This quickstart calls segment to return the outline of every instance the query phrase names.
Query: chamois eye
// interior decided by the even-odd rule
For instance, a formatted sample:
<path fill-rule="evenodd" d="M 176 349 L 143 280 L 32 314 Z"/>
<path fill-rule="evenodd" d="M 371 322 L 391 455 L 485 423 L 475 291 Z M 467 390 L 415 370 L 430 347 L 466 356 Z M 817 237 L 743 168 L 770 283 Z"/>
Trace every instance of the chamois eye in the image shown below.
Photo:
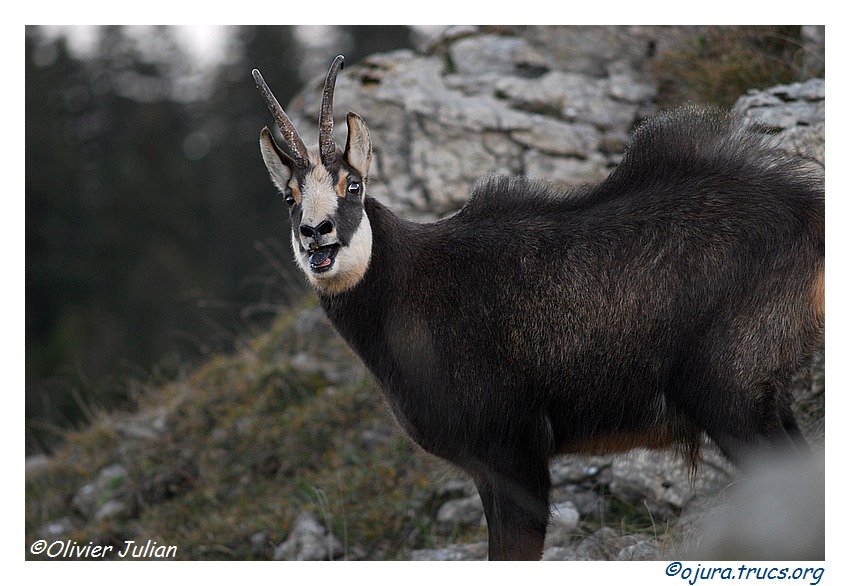
<path fill-rule="evenodd" d="M 361 188 L 361 183 L 357 180 L 349 182 L 347 189 L 348 193 L 355 196 L 360 194 Z"/>
<path fill-rule="evenodd" d="M 284 194 L 284 200 L 288 206 L 290 206 L 294 205 L 296 201 L 295 198 L 290 189 L 287 189 Z"/>

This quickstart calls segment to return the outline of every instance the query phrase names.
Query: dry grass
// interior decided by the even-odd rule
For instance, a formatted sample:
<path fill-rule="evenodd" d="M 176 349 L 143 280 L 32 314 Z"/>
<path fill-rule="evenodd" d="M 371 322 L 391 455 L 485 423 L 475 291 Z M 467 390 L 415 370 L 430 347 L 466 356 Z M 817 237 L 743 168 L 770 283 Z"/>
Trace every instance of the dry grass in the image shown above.
<path fill-rule="evenodd" d="M 39 539 L 46 523 L 70 516 L 74 523 L 74 532 L 61 538 L 86 543 L 121 545 L 126 538 L 178 545 L 180 559 L 268 559 L 287 535 L 299 512 L 311 509 L 346 544 L 347 554 L 377 559 L 409 557 L 409 550 L 445 540 L 429 534 L 431 521 L 423 504 L 429 499 L 433 479 L 443 475 L 443 465 L 418 450 L 397 430 L 368 377 L 349 384 L 333 385 L 319 374 L 300 371 L 291 364 L 296 311 L 280 317 L 270 332 L 250 342 L 233 356 L 218 356 L 181 381 L 149 390 L 136 414 L 99 415 L 94 425 L 71 435 L 45 468 L 26 479 L 26 543 Z M 129 476 L 120 488 L 137 506 L 131 519 L 97 522 L 83 517 L 72 505 L 73 493 L 96 477 L 98 471 L 111 464 L 123 464 Z M 146 438 L 126 437 L 127 422 L 156 431 Z M 252 546 L 252 536 L 266 532 L 266 547 Z M 341 346 L 339 360 L 356 360 Z"/>
<path fill-rule="evenodd" d="M 659 55 L 656 61 L 655 72 L 660 88 L 659 99 L 660 107 L 667 108 L 691 102 L 712 104 L 729 108 L 737 98 L 753 88 L 764 88 L 797 80 L 801 71 L 803 52 L 799 26 L 716 26 L 704 28 L 703 32 L 683 47 Z"/>

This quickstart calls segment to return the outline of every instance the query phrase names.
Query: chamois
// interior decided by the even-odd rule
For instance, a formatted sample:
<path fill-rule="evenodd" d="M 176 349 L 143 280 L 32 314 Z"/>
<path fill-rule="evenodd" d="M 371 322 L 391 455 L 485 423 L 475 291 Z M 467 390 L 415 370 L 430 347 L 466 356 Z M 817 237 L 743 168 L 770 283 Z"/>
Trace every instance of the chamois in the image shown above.
<path fill-rule="evenodd" d="M 333 92 L 344 58 L 338 55 L 328 72 L 322 97 L 318 152 L 309 151 L 257 70 L 252 74 L 284 138 L 280 148 L 267 127 L 260 134 L 260 150 L 273 182 L 290 208 L 293 253 L 332 323 L 373 374 L 397 422 L 418 445 L 469 473 L 481 496 L 488 525 L 490 559 L 540 559 L 549 517 L 549 460 L 561 454 L 622 452 L 638 447 L 677 447 L 695 467 L 704 433 L 737 466 L 761 449 L 805 451 L 808 447 L 792 414 L 788 383 L 811 360 L 824 326 L 824 200 L 821 178 L 796 159 L 777 150 L 770 137 L 727 114 L 692 107 L 661 114 L 638 128 L 619 166 L 596 187 L 565 191 L 522 177 L 488 176 L 475 185 L 467 204 L 452 217 L 428 224 L 403 220 L 367 194 L 372 139 L 363 119 L 349 111 L 346 146 L 339 150 L 333 140 Z"/>

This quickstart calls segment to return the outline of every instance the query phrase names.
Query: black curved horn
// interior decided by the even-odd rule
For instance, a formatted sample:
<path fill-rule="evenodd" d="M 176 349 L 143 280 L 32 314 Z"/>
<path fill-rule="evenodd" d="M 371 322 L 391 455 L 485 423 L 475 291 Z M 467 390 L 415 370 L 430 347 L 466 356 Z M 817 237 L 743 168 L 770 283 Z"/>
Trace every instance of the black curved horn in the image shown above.
<path fill-rule="evenodd" d="M 302 169 L 307 169 L 309 159 L 307 149 L 297 132 L 293 124 L 286 114 L 269 88 L 258 69 L 253 69 L 252 74 L 259 91 L 266 101 L 270 111 L 275 119 L 283 137 L 286 146 L 296 165 Z"/>
<path fill-rule="evenodd" d="M 319 146 L 321 162 L 327 166 L 334 161 L 336 154 L 336 148 L 333 139 L 333 97 L 336 78 L 339 71 L 344 68 L 344 56 L 338 55 L 334 60 L 329 70 L 324 86 L 320 116 L 319 121 Z"/>

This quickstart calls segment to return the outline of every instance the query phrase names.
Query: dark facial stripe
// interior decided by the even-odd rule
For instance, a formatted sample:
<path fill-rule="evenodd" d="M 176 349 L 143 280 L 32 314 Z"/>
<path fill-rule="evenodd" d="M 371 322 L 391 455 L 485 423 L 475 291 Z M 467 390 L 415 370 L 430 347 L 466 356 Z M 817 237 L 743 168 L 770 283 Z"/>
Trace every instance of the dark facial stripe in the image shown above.
<path fill-rule="evenodd" d="M 340 199 L 337 214 L 337 234 L 339 239 L 342 244 L 346 245 L 350 243 L 353 236 L 361 223 L 363 212 L 363 208 L 359 197 L 349 196 Z"/>

